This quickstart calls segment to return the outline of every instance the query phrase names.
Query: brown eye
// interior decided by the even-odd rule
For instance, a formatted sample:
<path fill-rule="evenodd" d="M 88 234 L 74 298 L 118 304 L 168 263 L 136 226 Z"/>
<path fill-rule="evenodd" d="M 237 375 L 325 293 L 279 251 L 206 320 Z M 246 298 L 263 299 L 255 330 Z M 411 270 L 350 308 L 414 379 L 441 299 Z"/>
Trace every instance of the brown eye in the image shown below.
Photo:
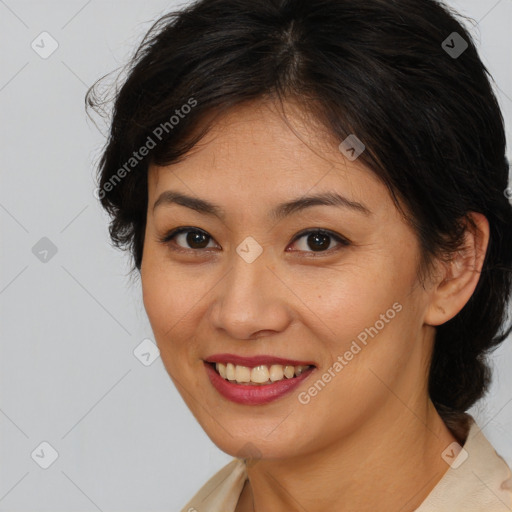
<path fill-rule="evenodd" d="M 201 232 L 195 231 L 189 231 L 181 234 L 185 235 L 184 239 L 191 248 L 200 249 L 205 248 L 208 244 L 209 236 Z M 206 245 L 204 244 L 206 240 Z"/>
<path fill-rule="evenodd" d="M 171 245 L 171 242 L 179 248 L 186 250 L 200 250 L 208 248 L 208 243 L 212 237 L 205 232 L 197 228 L 187 227 L 182 227 L 174 230 L 164 236 L 160 241 L 165 244 Z"/>
<path fill-rule="evenodd" d="M 299 247 L 299 251 L 310 252 L 326 252 L 332 250 L 332 244 L 331 246 L 332 239 L 342 246 L 348 246 L 350 242 L 339 235 L 325 230 L 317 229 L 315 230 L 310 230 L 301 233 L 294 239 L 294 243 L 302 238 L 305 238 L 305 244 L 302 245 L 302 248 Z"/>

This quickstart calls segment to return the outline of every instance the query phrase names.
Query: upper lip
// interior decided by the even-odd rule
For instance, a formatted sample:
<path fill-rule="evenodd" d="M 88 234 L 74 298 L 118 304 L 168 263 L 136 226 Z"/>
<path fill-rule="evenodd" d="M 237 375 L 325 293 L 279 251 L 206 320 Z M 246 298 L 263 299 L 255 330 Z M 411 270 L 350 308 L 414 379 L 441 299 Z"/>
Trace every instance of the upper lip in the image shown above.
<path fill-rule="evenodd" d="M 309 365 L 316 366 L 312 361 L 300 361 L 269 355 L 258 355 L 249 357 L 225 353 L 221 354 L 214 354 L 205 359 L 206 362 L 211 363 L 224 363 L 222 364 L 232 363 L 238 365 L 249 367 L 253 367 L 261 365 L 268 365 L 277 364 L 285 366 L 287 365 L 292 366 L 307 366 Z"/>

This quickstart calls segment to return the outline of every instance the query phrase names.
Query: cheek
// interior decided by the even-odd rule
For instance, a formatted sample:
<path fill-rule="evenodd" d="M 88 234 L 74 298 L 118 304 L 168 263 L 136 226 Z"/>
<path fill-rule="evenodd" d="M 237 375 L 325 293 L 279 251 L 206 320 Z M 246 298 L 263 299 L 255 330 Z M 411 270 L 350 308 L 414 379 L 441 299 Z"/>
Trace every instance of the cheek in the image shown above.
<path fill-rule="evenodd" d="M 193 298 L 193 288 L 187 285 L 187 281 L 177 268 L 164 259 L 161 251 L 153 244 L 145 244 L 141 268 L 141 279 L 143 300 L 145 308 L 155 334 L 170 331 L 172 333 L 173 326 L 185 313 L 188 304 Z"/>
<path fill-rule="evenodd" d="M 336 368 L 332 372 L 337 376 L 329 386 L 334 400 L 338 391 L 355 407 L 360 400 L 372 401 L 386 391 L 370 369 L 387 382 L 397 379 L 397 367 L 406 363 L 411 353 L 411 347 L 421 327 L 421 296 L 417 293 L 411 293 L 415 280 L 414 267 L 404 262 L 397 266 L 383 260 L 373 265 L 363 262 L 359 265 L 345 268 L 330 280 L 325 280 L 322 287 L 317 286 L 305 302 L 314 315 L 308 314 L 312 323 L 309 328 L 316 331 L 316 337 L 321 340 L 325 356 L 323 363 L 327 369 L 337 362 Z M 306 293 L 307 283 L 303 282 L 298 293 Z"/>
<path fill-rule="evenodd" d="M 356 311 L 351 315 L 339 315 L 336 328 L 339 335 L 327 343 L 325 337 L 322 341 L 328 356 L 316 378 L 310 384 L 297 398 L 300 404 L 298 410 L 309 416 L 310 428 L 322 431 L 325 436 L 335 439 L 342 431 L 346 436 L 355 428 L 364 422 L 388 400 L 394 400 L 394 389 L 401 380 L 401 373 L 414 359 L 412 346 L 416 332 L 415 312 L 411 305 L 401 300 L 393 302 L 384 300 L 381 308 L 371 305 Z"/>
<path fill-rule="evenodd" d="M 367 327 L 371 326 L 397 302 L 402 302 L 408 290 L 408 277 L 403 271 L 398 280 L 391 269 L 387 268 L 385 272 L 381 265 L 368 265 L 358 264 L 340 266 L 334 273 L 325 270 L 321 273 L 305 273 L 300 276 L 296 275 L 293 281 L 293 291 L 303 304 L 304 314 L 316 324 L 318 329 L 325 331 L 321 339 L 331 340 L 335 343 L 341 343 L 351 337 L 356 335 Z M 395 313 L 392 309 L 390 316 Z"/>
<path fill-rule="evenodd" d="M 208 288 L 204 281 L 199 281 L 193 278 L 194 272 L 191 270 L 187 271 L 153 256 L 149 250 L 141 268 L 141 281 L 144 306 L 163 362 L 168 370 L 177 375 L 182 374 L 191 364 L 197 364 L 199 349 L 198 341 L 195 336 L 198 316 L 203 314 L 202 309 L 205 303 L 205 293 Z M 182 364 L 188 360 L 190 364 Z"/>

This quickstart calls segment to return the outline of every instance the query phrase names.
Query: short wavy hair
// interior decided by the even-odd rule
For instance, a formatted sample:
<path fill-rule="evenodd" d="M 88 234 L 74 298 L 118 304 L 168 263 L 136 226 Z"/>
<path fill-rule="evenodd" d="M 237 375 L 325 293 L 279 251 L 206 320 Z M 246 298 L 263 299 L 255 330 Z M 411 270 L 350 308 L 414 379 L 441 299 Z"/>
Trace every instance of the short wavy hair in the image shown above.
<path fill-rule="evenodd" d="M 462 247 L 464 230 L 473 224 L 468 212 L 481 212 L 490 223 L 490 239 L 479 281 L 471 298 L 457 315 L 437 328 L 429 376 L 429 395 L 447 426 L 460 438 L 468 423 L 465 411 L 486 393 L 492 376 L 485 356 L 509 336 L 512 326 L 505 327 L 511 288 L 512 246 L 512 208 L 507 187 L 509 168 L 503 118 L 491 85 L 492 77 L 478 56 L 473 39 L 457 18 L 462 16 L 437 0 L 200 0 L 160 18 L 149 30 L 127 67 L 125 80 L 115 91 L 108 138 L 98 166 L 98 196 L 110 217 L 110 237 L 117 247 L 131 250 L 134 271 L 141 268 L 148 196 L 147 173 L 149 164 L 168 165 L 181 160 L 206 134 L 218 114 L 246 101 L 272 99 L 282 106 L 285 100 L 295 100 L 339 141 L 354 133 L 367 148 L 358 158 L 386 185 L 397 207 L 416 232 L 423 253 L 418 275 L 423 276 L 435 257 L 447 258 Z M 101 79 L 87 92 L 86 107 L 102 112 L 104 100 L 98 90 Z"/>

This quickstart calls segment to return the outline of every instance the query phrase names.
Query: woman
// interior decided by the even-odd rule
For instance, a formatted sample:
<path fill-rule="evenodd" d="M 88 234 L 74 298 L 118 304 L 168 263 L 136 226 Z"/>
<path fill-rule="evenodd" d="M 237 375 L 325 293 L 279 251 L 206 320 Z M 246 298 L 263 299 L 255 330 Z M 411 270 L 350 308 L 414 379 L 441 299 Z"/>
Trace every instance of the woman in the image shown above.
<path fill-rule="evenodd" d="M 203 0 L 158 20 L 142 43 L 115 100 L 110 136 L 100 162 L 98 198 L 112 217 L 110 232 L 115 245 L 129 248 L 142 282 L 144 304 L 166 369 L 193 414 L 215 445 L 235 458 L 200 489 L 182 510 L 204 512 L 357 510 L 362 511 L 495 511 L 512 509 L 512 473 L 466 410 L 485 394 L 491 377 L 484 355 L 505 340 L 512 328 L 505 323 L 511 284 L 512 254 L 512 208 L 506 193 L 508 173 L 502 115 L 471 37 L 448 8 L 432 0 Z"/>

